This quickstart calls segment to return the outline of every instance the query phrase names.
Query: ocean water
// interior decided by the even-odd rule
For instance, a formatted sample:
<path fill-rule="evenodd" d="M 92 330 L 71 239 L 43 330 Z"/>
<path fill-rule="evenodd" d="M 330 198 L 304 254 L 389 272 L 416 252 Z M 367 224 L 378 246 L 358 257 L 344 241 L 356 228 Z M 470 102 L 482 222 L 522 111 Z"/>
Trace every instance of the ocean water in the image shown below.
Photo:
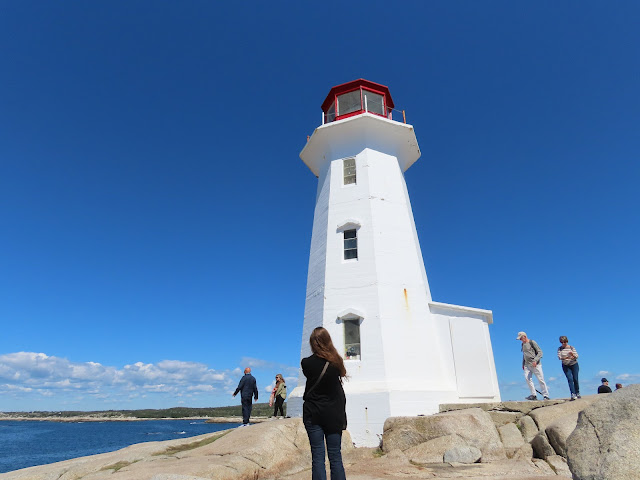
<path fill-rule="evenodd" d="M 169 440 L 194 436 L 237 427 L 239 423 L 207 424 L 202 420 L 146 420 L 141 421 L 64 423 L 39 421 L 0 421 L 0 473 L 85 456 L 114 451 L 130 445 L 144 442 Z"/>

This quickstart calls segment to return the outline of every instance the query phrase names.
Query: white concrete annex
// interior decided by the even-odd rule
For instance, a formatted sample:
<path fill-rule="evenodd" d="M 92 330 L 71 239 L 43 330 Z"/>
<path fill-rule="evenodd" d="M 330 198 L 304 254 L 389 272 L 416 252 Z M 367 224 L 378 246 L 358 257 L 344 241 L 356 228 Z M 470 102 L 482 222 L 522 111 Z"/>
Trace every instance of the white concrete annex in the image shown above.
<path fill-rule="evenodd" d="M 387 87 L 361 79 L 332 88 L 323 105 L 323 125 L 317 128 L 300 154 L 301 159 L 318 178 L 318 185 L 311 244 L 300 358 L 311 355 L 308 341 L 311 330 L 320 325 L 328 329 L 337 348 L 344 356 L 349 378 L 344 385 L 347 398 L 348 429 L 357 446 L 375 446 L 379 444 L 385 419 L 391 416 L 431 414 L 437 412 L 440 403 L 500 401 L 500 397 L 489 331 L 492 311 L 439 303 L 432 300 L 405 180 L 404 172 L 421 156 L 413 126 L 390 118 L 393 102 Z M 288 401 L 288 415 L 301 415 L 305 378 L 300 371 L 298 387 L 292 391 Z"/>

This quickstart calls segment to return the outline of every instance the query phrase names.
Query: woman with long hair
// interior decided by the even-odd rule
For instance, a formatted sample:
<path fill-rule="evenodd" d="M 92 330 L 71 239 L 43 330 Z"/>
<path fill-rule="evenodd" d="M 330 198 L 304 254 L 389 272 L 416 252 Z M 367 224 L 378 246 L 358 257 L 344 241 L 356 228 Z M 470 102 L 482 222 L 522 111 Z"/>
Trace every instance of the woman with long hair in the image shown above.
<path fill-rule="evenodd" d="M 346 478 L 341 455 L 341 443 L 342 431 L 347 427 L 346 408 L 346 400 L 341 380 L 346 377 L 346 371 L 342 357 L 334 347 L 329 333 L 324 327 L 317 327 L 312 332 L 309 339 L 312 355 L 301 360 L 302 370 L 307 379 L 305 389 L 303 409 L 303 420 L 310 442 L 312 458 L 312 480 L 326 480 L 325 459 L 325 443 L 330 465 L 331 475 L 331 480 L 342 480 Z"/>
<path fill-rule="evenodd" d="M 284 418 L 283 404 L 286 397 L 286 384 L 282 374 L 277 374 L 275 378 L 276 380 L 276 384 L 274 389 L 275 401 L 275 406 L 274 410 L 273 417 L 276 417 L 279 409 L 280 411 L 280 415 Z"/>

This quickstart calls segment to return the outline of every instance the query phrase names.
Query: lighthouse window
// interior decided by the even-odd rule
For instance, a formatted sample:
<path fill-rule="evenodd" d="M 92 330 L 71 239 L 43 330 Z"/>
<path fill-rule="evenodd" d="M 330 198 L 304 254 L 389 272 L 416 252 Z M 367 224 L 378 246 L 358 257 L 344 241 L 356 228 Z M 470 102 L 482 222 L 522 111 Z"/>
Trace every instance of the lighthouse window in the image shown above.
<path fill-rule="evenodd" d="M 336 116 L 335 113 L 335 103 L 332 103 L 328 110 L 327 109 L 326 118 L 326 122 L 329 123 L 334 121 Z"/>
<path fill-rule="evenodd" d="M 352 184 L 356 184 L 356 171 L 355 158 L 351 158 L 343 160 L 343 171 L 344 185 Z"/>
<path fill-rule="evenodd" d="M 337 96 L 337 114 L 340 116 L 350 113 L 362 110 L 361 92 L 359 89 L 357 90 L 340 95 Z"/>
<path fill-rule="evenodd" d="M 350 230 L 346 230 L 343 232 L 344 236 L 344 260 L 353 259 L 357 259 L 357 234 L 355 229 Z"/>
<path fill-rule="evenodd" d="M 345 350 L 345 359 L 351 359 L 360 360 L 361 356 L 360 345 L 360 319 L 355 319 L 351 320 L 343 320 L 344 326 Z"/>
<path fill-rule="evenodd" d="M 384 96 L 367 90 L 363 90 L 363 96 L 367 98 L 366 104 L 368 112 L 384 115 Z"/>

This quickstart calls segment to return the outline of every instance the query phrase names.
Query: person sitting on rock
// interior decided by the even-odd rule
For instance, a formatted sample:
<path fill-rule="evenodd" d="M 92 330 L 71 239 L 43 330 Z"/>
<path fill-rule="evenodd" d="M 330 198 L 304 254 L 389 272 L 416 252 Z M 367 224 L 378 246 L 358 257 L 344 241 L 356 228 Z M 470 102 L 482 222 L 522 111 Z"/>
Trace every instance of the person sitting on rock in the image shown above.
<path fill-rule="evenodd" d="M 620 383 L 616 383 L 615 388 L 616 386 L 616 390 L 620 389 L 624 386 Z"/>
<path fill-rule="evenodd" d="M 597 394 L 606 393 L 612 393 L 612 391 L 608 384 L 608 380 L 607 379 L 603 377 L 601 380 L 602 383 L 598 388 Z"/>

